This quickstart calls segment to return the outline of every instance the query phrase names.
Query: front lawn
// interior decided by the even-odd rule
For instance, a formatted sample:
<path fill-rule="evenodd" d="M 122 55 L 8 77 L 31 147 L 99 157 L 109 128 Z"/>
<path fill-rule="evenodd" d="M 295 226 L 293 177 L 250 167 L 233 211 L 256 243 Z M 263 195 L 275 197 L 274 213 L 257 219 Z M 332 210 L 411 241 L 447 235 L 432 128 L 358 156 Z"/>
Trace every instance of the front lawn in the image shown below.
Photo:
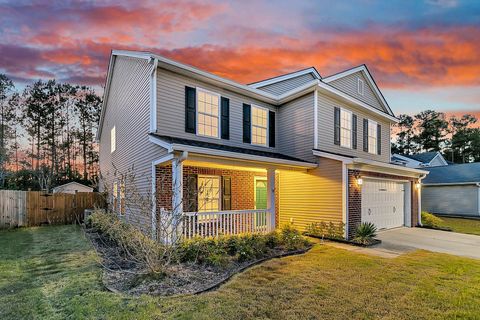
<path fill-rule="evenodd" d="M 101 272 L 96 254 L 77 226 L 60 226 L 34 228 L 0 232 L 0 319 L 158 319 L 165 318 L 188 319 L 247 319 L 251 318 L 296 319 L 300 318 L 353 319 L 476 319 L 480 313 L 480 261 L 442 254 L 419 251 L 407 254 L 395 259 L 387 259 L 364 255 L 318 244 L 311 251 L 304 255 L 271 260 L 238 275 L 217 291 L 201 295 L 166 298 L 143 296 L 136 298 L 125 297 L 103 290 L 100 282 Z"/>
<path fill-rule="evenodd" d="M 450 228 L 453 232 L 464 233 L 469 234 L 480 235 L 480 219 L 457 218 L 454 218 L 438 216 L 442 221 L 440 224 L 441 227 L 445 227 Z"/>

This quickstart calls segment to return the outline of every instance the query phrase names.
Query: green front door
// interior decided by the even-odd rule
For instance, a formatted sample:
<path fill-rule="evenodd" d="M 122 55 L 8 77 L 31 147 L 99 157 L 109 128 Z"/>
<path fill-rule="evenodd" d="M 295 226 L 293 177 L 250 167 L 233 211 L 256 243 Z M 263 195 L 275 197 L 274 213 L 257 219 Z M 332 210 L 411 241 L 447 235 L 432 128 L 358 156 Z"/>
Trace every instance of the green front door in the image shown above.
<path fill-rule="evenodd" d="M 259 180 L 255 180 L 255 209 L 267 209 L 267 181 L 262 179 L 257 179 Z M 265 226 L 267 221 L 266 220 L 266 214 L 257 214 L 256 217 L 255 222 L 256 226 Z"/>
<path fill-rule="evenodd" d="M 256 180 L 255 183 L 256 183 L 255 188 L 256 195 L 255 202 L 255 209 L 267 209 L 267 181 L 265 180 Z"/>

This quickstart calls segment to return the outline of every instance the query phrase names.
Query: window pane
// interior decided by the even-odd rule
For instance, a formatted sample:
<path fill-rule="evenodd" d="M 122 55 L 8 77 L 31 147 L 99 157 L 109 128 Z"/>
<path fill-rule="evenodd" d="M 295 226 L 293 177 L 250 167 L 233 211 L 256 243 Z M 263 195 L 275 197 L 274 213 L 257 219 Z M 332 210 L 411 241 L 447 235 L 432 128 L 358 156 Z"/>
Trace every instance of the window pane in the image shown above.
<path fill-rule="evenodd" d="M 203 90 L 199 90 L 198 99 L 198 134 L 213 137 L 218 137 L 218 129 L 219 107 L 218 109 L 219 102 L 219 98 L 217 95 L 202 91 Z"/>
<path fill-rule="evenodd" d="M 268 114 L 266 109 L 259 108 L 252 106 L 252 143 L 260 145 L 266 145 L 267 129 L 267 118 Z"/>

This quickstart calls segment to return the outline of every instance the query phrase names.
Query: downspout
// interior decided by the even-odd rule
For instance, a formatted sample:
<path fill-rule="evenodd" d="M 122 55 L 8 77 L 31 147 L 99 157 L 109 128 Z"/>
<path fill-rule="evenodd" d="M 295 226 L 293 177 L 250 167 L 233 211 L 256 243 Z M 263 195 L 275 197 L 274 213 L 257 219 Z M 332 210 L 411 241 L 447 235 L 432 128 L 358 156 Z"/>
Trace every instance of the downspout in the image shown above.
<path fill-rule="evenodd" d="M 422 181 L 427 175 L 428 174 L 423 174 L 420 178 L 419 176 L 418 183 L 420 184 L 420 188 L 418 190 L 418 224 L 421 226 L 423 226 L 421 219 L 421 214 L 422 210 L 421 205 L 421 195 L 422 189 L 421 187 Z"/>
<path fill-rule="evenodd" d="M 150 132 L 156 132 L 157 130 L 157 77 L 158 59 L 156 58 L 152 58 L 151 60 L 152 64 L 152 68 L 150 76 L 151 77 L 150 100 Z"/>

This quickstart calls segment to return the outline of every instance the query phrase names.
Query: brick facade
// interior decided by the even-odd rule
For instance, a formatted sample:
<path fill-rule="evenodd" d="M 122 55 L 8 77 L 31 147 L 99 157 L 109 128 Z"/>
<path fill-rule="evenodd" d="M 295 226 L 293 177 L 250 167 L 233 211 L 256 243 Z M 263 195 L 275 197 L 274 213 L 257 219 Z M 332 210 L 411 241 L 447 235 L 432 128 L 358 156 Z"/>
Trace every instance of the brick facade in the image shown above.
<path fill-rule="evenodd" d="M 189 190 L 189 185 L 192 186 L 192 175 L 203 175 L 226 176 L 231 177 L 231 210 L 246 210 L 255 208 L 254 181 L 255 177 L 266 177 L 266 173 L 241 170 L 234 170 L 210 168 L 191 166 L 183 166 L 183 209 L 185 212 L 189 211 L 189 198 L 196 197 L 196 190 Z M 157 191 L 156 193 L 157 207 L 158 212 L 161 208 L 168 210 L 172 210 L 172 168 L 170 164 L 166 166 L 156 166 L 156 179 Z M 276 216 L 276 223 L 278 226 L 278 211 L 279 207 L 278 182 L 278 173 L 276 176 L 275 198 Z"/>
<path fill-rule="evenodd" d="M 415 178 L 379 173 L 356 170 L 348 170 L 348 224 L 349 228 L 348 233 L 349 238 L 353 237 L 356 228 L 361 222 L 361 187 L 356 182 L 356 177 L 364 177 L 381 178 L 393 180 L 406 180 L 410 181 L 411 187 L 411 220 L 412 226 L 418 226 L 418 192 L 415 186 L 419 179 Z"/>

